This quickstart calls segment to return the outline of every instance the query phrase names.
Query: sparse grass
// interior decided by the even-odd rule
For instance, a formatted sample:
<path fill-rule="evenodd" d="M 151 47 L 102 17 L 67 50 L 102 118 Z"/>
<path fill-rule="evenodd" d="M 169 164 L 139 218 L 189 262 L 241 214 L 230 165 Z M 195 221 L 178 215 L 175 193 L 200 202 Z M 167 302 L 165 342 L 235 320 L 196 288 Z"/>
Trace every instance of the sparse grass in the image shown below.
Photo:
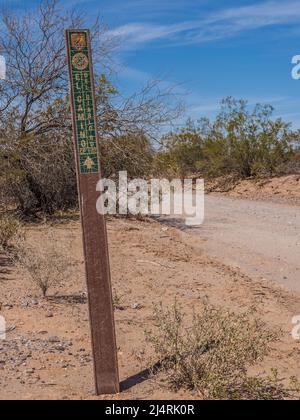
<path fill-rule="evenodd" d="M 191 323 L 188 327 L 184 315 L 178 303 L 170 308 L 164 309 L 162 305 L 155 309 L 156 332 L 146 332 L 147 339 L 153 346 L 161 368 L 166 374 L 170 384 L 175 390 L 184 389 L 198 391 L 204 399 L 239 400 L 247 399 L 262 400 L 278 400 L 291 397 L 291 391 L 286 389 L 275 374 L 265 379 L 249 377 L 247 373 L 250 367 L 263 360 L 270 350 L 270 344 L 276 340 L 276 334 L 268 331 L 263 323 L 255 319 L 248 314 L 239 315 L 220 309 L 215 308 L 205 304 L 203 310 L 198 314 L 194 313 Z"/>
<path fill-rule="evenodd" d="M 12 242 L 16 237 L 19 234 L 21 226 L 19 221 L 15 218 L 14 217 L 5 215 L 6 216 L 0 216 L 0 247 L 1 247 L 5 250 L 10 246 L 12 245 Z"/>

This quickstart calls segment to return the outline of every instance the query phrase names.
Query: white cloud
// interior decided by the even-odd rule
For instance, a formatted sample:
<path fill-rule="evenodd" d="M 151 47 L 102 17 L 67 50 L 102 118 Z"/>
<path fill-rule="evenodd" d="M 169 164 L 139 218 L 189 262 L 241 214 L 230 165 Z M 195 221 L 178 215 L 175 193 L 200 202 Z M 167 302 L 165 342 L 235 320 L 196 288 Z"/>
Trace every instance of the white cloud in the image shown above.
<path fill-rule="evenodd" d="M 188 30 L 194 29 L 194 23 L 190 22 L 180 23 L 172 25 L 155 25 L 144 23 L 135 23 L 124 25 L 114 30 L 109 31 L 108 36 L 119 37 L 124 39 L 131 44 L 130 46 L 134 45 L 143 44 L 143 43 L 160 39 L 164 39 L 169 38 L 176 35 Z"/>
<path fill-rule="evenodd" d="M 129 49 L 136 48 L 140 45 L 154 41 L 163 40 L 176 44 L 191 44 L 202 43 L 220 39 L 228 38 L 245 31 L 261 28 L 273 25 L 282 25 L 299 23 L 300 19 L 300 1 L 290 0 L 285 2 L 273 1 L 267 2 L 245 7 L 229 8 L 213 14 L 201 19 L 181 22 L 169 25 L 161 25 L 146 23 L 132 23 L 124 25 L 110 32 L 111 35 L 118 36 L 124 39 L 125 48 Z"/>
<path fill-rule="evenodd" d="M 103 10 L 104 14 L 115 14 L 117 9 L 119 14 L 130 14 L 131 17 L 137 18 L 152 17 L 163 17 L 168 16 L 181 15 L 184 13 L 189 13 L 192 11 L 197 10 L 204 5 L 210 4 L 212 0 L 140 0 L 116 0 L 113 2 L 106 0 L 107 4 L 103 3 Z"/>

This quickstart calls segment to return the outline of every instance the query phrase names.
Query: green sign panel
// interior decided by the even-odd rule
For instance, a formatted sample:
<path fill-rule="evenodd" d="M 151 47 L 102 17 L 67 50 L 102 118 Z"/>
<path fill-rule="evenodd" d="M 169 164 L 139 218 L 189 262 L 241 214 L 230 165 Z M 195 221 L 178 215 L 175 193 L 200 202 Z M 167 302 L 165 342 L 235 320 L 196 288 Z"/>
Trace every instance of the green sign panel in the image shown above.
<path fill-rule="evenodd" d="M 100 173 L 97 149 L 97 143 L 96 126 L 94 108 L 94 96 L 92 83 L 91 62 L 90 56 L 91 52 L 89 47 L 88 32 L 68 32 L 69 54 L 69 58 L 71 66 L 71 80 L 73 96 L 73 109 L 76 126 L 77 156 L 78 154 L 80 173 L 83 174 Z"/>

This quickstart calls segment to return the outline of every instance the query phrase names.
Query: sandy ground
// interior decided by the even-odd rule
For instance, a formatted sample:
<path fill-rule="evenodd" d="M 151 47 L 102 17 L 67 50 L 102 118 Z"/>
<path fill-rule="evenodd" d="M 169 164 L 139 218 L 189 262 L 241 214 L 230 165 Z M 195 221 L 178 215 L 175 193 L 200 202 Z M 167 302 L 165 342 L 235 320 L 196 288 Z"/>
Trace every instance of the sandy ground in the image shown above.
<path fill-rule="evenodd" d="M 239 268 L 250 277 L 275 282 L 290 290 L 300 292 L 300 216 L 299 207 L 293 205 L 266 201 L 239 200 L 222 196 L 206 196 L 205 203 L 205 223 L 200 229 L 196 229 L 192 232 L 205 240 L 205 250 L 210 255 L 231 266 Z"/>
<path fill-rule="evenodd" d="M 278 177 L 263 179 L 244 180 L 237 182 L 230 178 L 219 178 L 213 181 L 207 182 L 207 190 L 218 192 L 232 197 L 253 200 L 265 200 L 277 203 L 288 203 L 292 205 L 300 205 L 300 174 L 296 175 L 289 175 Z"/>
<path fill-rule="evenodd" d="M 199 399 L 197 394 L 183 391 L 178 393 L 171 391 L 160 375 L 156 378 L 147 378 L 141 372 L 150 367 L 149 363 L 152 353 L 145 341 L 144 331 L 153 325 L 153 307 L 160 302 L 169 307 L 177 297 L 188 314 L 198 307 L 202 298 L 209 299 L 212 304 L 229 308 L 238 313 L 254 309 L 258 318 L 263 319 L 270 328 L 282 328 L 282 339 L 274 345 L 271 355 L 260 365 L 254 369 L 257 374 L 268 374 L 273 367 L 278 368 L 280 377 L 284 380 L 292 376 L 300 377 L 300 344 L 291 338 L 292 318 L 300 313 L 300 294 L 286 290 L 266 280 L 262 281 L 245 274 L 242 269 L 233 268 L 209 256 L 207 226 L 203 230 L 204 236 L 191 231 L 177 229 L 152 222 L 113 220 L 108 225 L 114 295 L 119 307 L 115 312 L 120 370 L 123 392 L 114 399 Z M 50 293 L 51 297 L 47 300 L 42 299 L 22 271 L 17 271 L 2 254 L 0 264 L 0 314 L 6 318 L 8 330 L 7 341 L 0 341 L 0 399 L 94 399 L 91 357 L 80 227 L 79 221 L 75 219 L 50 224 L 34 225 L 27 228 L 28 239 L 35 241 L 45 241 L 46 234 L 50 229 L 69 251 L 73 266 L 73 273 Z"/>

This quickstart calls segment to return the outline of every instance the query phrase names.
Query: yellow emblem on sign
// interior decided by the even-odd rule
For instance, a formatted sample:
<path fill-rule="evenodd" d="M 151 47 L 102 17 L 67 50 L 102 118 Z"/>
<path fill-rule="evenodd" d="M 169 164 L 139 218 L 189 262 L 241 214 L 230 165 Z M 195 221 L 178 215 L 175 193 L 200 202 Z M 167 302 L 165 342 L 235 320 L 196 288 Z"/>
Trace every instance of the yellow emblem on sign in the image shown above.
<path fill-rule="evenodd" d="M 86 69 L 89 65 L 89 60 L 87 56 L 85 54 L 81 53 L 76 53 L 78 54 L 75 54 L 72 60 L 72 64 L 74 68 L 81 71 Z"/>
<path fill-rule="evenodd" d="M 74 33 L 72 34 L 71 35 L 71 47 L 76 49 L 80 50 L 86 47 L 87 46 L 86 35 L 83 33 Z"/>
<path fill-rule="evenodd" d="M 88 170 L 91 170 L 95 164 L 93 160 L 89 157 L 85 160 L 84 165 Z"/>

